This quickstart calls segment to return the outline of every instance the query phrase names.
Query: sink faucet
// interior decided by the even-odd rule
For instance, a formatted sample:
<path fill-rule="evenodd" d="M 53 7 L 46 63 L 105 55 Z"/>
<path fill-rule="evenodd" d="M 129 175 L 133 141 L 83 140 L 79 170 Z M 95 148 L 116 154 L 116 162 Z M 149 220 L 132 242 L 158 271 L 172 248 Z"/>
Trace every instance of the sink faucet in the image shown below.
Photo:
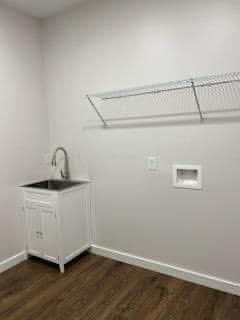
<path fill-rule="evenodd" d="M 53 155 L 52 162 L 52 166 L 55 167 L 57 166 L 57 162 L 56 157 L 57 159 L 57 154 L 60 150 L 61 151 L 64 153 L 65 160 L 64 165 L 64 170 L 61 169 L 60 171 L 61 175 L 62 178 L 66 180 L 70 180 L 70 176 L 69 163 L 68 155 L 66 150 L 62 147 L 58 147 L 55 151 Z"/>

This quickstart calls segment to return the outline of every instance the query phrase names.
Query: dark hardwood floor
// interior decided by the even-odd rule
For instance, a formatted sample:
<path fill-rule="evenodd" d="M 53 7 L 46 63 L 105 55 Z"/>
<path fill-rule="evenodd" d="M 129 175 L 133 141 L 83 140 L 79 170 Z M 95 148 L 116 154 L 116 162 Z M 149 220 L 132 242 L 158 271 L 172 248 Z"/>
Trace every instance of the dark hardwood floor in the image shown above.
<path fill-rule="evenodd" d="M 0 275 L 0 320 L 104 320 L 112 319 L 121 320 L 133 319 L 162 320 L 240 320 L 240 297 L 227 294 L 139 268 L 90 254 L 84 254 L 68 266 L 64 275 L 60 274 L 57 267 L 35 259 L 31 259 Z"/>

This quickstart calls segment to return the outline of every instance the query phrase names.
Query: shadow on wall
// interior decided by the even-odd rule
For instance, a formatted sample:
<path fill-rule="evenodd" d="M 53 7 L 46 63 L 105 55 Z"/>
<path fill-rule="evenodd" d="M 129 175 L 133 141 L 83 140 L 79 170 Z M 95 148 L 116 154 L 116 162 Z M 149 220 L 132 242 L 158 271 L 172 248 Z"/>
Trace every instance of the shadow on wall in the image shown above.
<path fill-rule="evenodd" d="M 194 125 L 201 126 L 205 125 L 218 124 L 233 123 L 240 122 L 240 115 L 230 116 L 227 117 L 223 115 L 220 117 L 213 117 L 206 119 L 202 121 L 198 119 L 171 119 L 157 120 L 153 121 L 149 119 L 150 120 L 139 119 L 139 121 L 128 120 L 125 122 L 120 121 L 113 123 L 108 123 L 106 127 L 102 124 L 96 124 L 96 122 L 93 124 L 88 124 L 83 126 L 83 130 L 90 130 L 109 129 L 107 130 L 114 129 L 129 129 L 134 128 L 153 127 L 157 127 L 162 126 L 160 127 L 175 126 L 186 126 L 190 125 L 190 126 Z"/>

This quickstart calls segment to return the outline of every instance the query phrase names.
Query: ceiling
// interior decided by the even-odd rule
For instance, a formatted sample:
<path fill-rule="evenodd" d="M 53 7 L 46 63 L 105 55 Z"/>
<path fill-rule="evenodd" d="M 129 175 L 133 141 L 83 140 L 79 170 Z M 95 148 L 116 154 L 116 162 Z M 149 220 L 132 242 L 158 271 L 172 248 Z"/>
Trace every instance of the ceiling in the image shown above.
<path fill-rule="evenodd" d="M 55 14 L 62 11 L 66 8 L 74 4 L 79 3 L 84 1 L 86 0 L 0 0 L 0 2 L 4 3 L 11 7 L 12 7 L 32 16 L 39 18 L 45 18 Z"/>

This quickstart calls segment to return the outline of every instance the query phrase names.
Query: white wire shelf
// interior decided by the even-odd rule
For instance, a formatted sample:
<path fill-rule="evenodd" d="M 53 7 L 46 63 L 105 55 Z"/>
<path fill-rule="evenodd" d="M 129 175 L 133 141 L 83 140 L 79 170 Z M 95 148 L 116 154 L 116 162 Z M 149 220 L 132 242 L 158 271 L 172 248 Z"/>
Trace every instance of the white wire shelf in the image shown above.
<path fill-rule="evenodd" d="M 89 95 L 86 96 L 105 127 L 111 122 L 120 121 L 146 119 L 153 119 L 167 117 L 175 117 L 187 115 L 198 115 L 201 121 L 207 118 L 209 114 L 240 111 L 240 72 L 237 72 L 220 75 L 210 76 L 158 84 L 147 86 Z"/>

